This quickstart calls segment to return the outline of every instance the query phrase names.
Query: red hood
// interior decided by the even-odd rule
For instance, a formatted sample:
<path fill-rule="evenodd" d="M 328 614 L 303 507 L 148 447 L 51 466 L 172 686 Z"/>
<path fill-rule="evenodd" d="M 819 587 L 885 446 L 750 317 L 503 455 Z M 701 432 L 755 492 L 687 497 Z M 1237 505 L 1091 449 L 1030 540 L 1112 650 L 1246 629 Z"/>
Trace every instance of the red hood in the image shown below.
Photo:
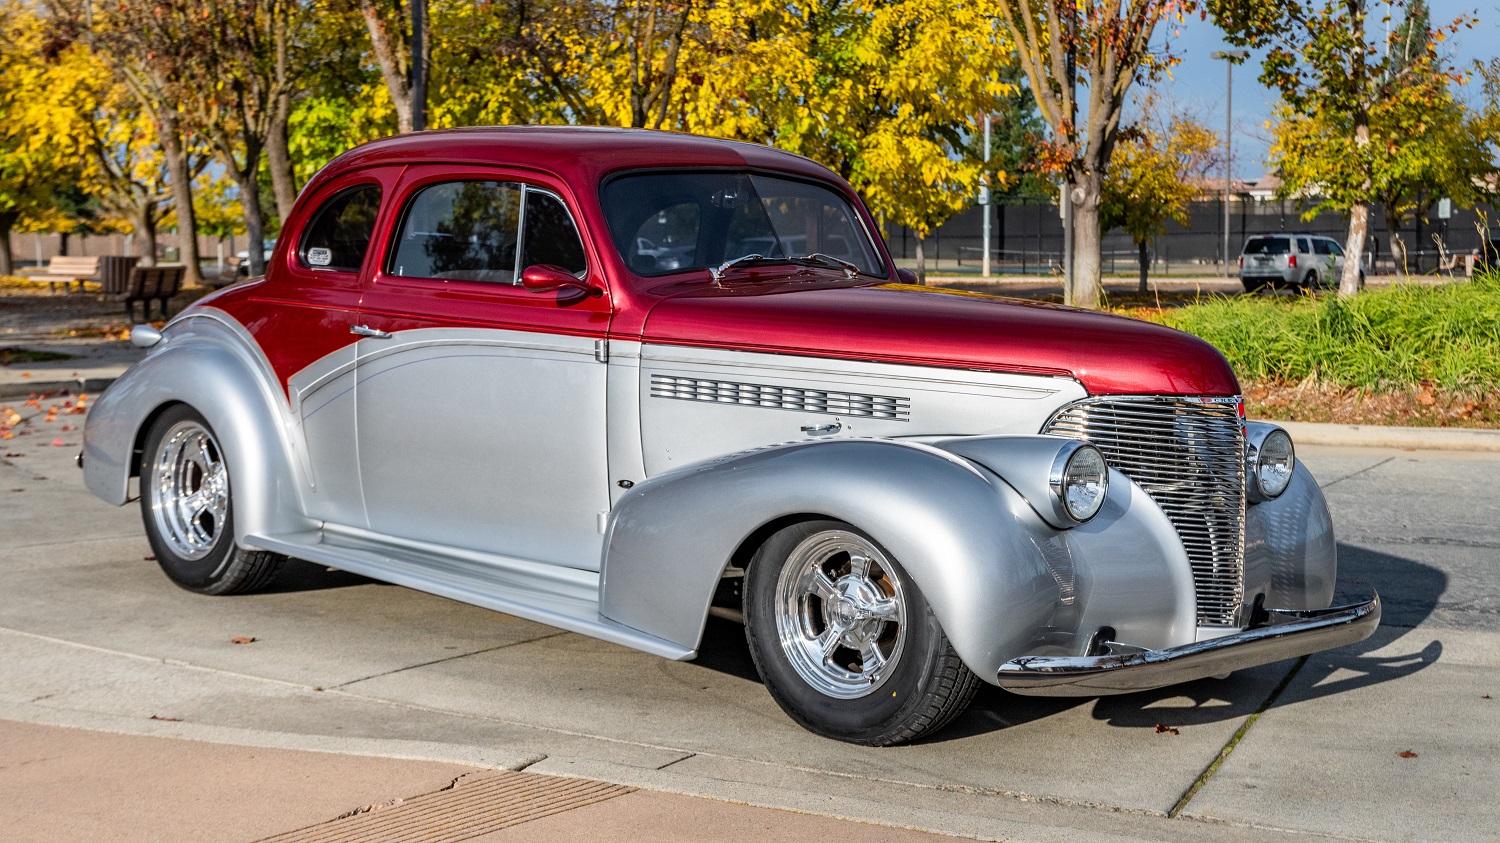
<path fill-rule="evenodd" d="M 1081 382 L 1090 394 L 1158 394 L 1228 396 L 1239 394 L 1238 382 L 1224 357 L 1209 344 L 1186 333 L 1130 318 L 986 295 L 895 285 L 831 288 L 772 284 L 686 290 L 655 305 L 647 318 L 642 337 L 648 342 L 958 368 L 1069 376 Z"/>

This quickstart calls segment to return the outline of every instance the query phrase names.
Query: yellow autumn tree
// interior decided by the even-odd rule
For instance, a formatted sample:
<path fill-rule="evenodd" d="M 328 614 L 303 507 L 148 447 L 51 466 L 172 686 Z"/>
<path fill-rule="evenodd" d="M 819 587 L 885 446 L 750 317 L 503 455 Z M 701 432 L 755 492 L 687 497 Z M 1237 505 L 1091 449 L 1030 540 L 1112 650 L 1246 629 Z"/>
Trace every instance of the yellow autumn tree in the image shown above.
<path fill-rule="evenodd" d="M 11 275 L 14 270 L 9 238 L 12 231 L 51 230 L 66 224 L 60 199 L 75 188 L 83 173 L 85 127 L 74 104 L 88 94 L 88 68 L 71 49 L 49 54 L 45 21 L 21 0 L 0 0 L 0 115 L 0 275 Z"/>
<path fill-rule="evenodd" d="M 1168 219 L 1187 225 L 1189 204 L 1196 196 L 1197 190 L 1193 185 L 1215 166 L 1220 140 L 1218 135 L 1184 114 L 1162 117 L 1152 96 L 1142 101 L 1143 120 L 1122 133 L 1113 153 L 1110 169 L 1102 185 L 1100 204 L 1100 225 L 1102 232 L 1121 227 L 1130 235 L 1138 250 L 1140 292 L 1148 291 L 1149 241 L 1163 233 Z"/>

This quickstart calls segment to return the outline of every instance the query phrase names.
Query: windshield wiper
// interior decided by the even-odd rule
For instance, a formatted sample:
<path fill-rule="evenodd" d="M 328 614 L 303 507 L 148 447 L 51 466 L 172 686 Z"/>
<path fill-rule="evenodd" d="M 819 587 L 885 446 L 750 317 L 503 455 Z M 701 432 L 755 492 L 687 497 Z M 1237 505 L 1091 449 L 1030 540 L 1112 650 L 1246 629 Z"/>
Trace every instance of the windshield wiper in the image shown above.
<path fill-rule="evenodd" d="M 741 264 L 756 262 L 785 263 L 796 265 L 820 267 L 836 267 L 842 270 L 847 278 L 854 278 L 859 272 L 858 265 L 821 253 L 811 253 L 806 255 L 768 258 L 759 254 L 749 254 L 725 261 L 717 267 L 708 268 L 714 283 L 719 285 L 723 280 L 727 271 L 731 268 Z"/>
<path fill-rule="evenodd" d="M 825 266 L 832 265 L 842 268 L 847 278 L 854 278 L 859 272 L 859 267 L 853 263 L 821 253 L 811 253 L 801 256 L 794 256 L 786 259 L 791 262 L 820 264 Z"/>
<path fill-rule="evenodd" d="M 715 284 L 719 284 L 723 281 L 724 275 L 728 270 L 738 264 L 766 260 L 761 254 L 749 254 L 725 261 L 716 268 L 710 267 L 709 272 Z"/>

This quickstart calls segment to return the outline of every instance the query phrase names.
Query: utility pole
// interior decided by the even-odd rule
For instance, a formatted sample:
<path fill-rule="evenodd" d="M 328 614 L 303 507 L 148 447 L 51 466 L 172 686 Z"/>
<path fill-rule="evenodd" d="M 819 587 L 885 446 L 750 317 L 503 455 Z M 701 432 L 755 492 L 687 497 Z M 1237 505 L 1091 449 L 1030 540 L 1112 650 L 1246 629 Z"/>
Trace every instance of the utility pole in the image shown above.
<path fill-rule="evenodd" d="M 1225 144 L 1225 173 L 1223 211 L 1223 250 L 1224 272 L 1227 277 L 1233 274 L 1228 261 L 1230 252 L 1230 205 L 1232 181 L 1232 71 L 1235 64 L 1248 58 L 1249 54 L 1247 50 L 1231 50 L 1211 52 L 1211 58 L 1217 60 L 1226 60 L 1226 121 Z"/>
<path fill-rule="evenodd" d="M 413 131 L 420 131 L 426 129 L 427 105 L 427 72 L 426 23 L 427 0 L 411 0 L 410 89 Z"/>
<path fill-rule="evenodd" d="M 982 248 L 982 277 L 987 278 L 991 277 L 991 236 L 992 200 L 990 186 L 989 165 L 991 154 L 991 115 L 987 113 L 983 115 L 983 154 L 984 168 L 980 190 L 980 202 L 983 207 Z"/>

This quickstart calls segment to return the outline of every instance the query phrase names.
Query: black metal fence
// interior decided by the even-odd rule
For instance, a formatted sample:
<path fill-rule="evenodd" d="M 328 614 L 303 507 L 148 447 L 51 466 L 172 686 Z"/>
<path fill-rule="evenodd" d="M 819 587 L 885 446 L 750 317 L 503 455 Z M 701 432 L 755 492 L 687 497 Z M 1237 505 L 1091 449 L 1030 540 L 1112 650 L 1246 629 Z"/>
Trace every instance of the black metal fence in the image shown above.
<path fill-rule="evenodd" d="M 1058 205 L 1049 203 L 995 205 L 992 212 L 992 266 L 995 273 L 1049 274 L 1057 270 L 1061 257 L 1063 233 Z M 1223 272 L 1224 205 L 1221 199 L 1191 203 L 1186 225 L 1169 220 L 1165 232 L 1147 246 L 1154 274 L 1217 274 Z M 1400 230 L 1408 251 L 1407 272 L 1418 274 L 1440 271 L 1444 258 L 1467 254 L 1481 245 L 1480 226 L 1485 226 L 1489 238 L 1500 238 L 1500 215 L 1489 205 L 1466 209 L 1453 208 L 1450 220 L 1438 219 L 1439 208 L 1435 203 L 1422 218 Z M 1326 235 L 1345 242 L 1348 222 L 1339 214 L 1325 211 L 1304 222 L 1300 215 L 1314 203 L 1298 200 L 1232 200 L 1230 204 L 1230 262 L 1235 262 L 1246 238 L 1257 233 L 1300 232 Z M 976 270 L 982 260 L 982 207 L 972 205 L 929 234 L 924 248 L 930 268 Z M 1132 273 L 1138 266 L 1138 248 L 1127 234 L 1117 229 L 1105 235 L 1101 243 L 1105 272 Z M 1366 249 L 1375 272 L 1394 271 L 1386 222 L 1380 209 L 1373 212 Z M 916 238 L 908 228 L 888 225 L 886 235 L 892 253 L 899 259 L 915 258 Z M 1463 272 L 1461 257 L 1456 271 Z"/>

